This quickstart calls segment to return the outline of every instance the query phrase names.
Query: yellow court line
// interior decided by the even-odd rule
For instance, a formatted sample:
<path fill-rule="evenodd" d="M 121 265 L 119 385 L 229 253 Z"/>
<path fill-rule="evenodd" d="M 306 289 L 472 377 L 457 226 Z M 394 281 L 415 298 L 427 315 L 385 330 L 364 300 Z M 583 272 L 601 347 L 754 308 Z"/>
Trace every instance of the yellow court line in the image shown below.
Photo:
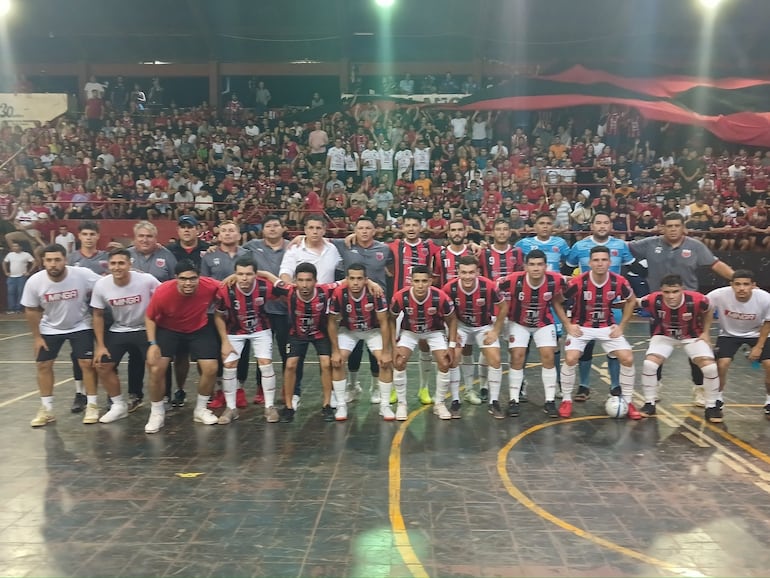
<path fill-rule="evenodd" d="M 424 412 L 431 406 L 427 405 L 411 412 L 406 421 L 402 423 L 392 441 L 389 459 L 389 514 L 395 546 L 412 575 L 416 578 L 428 578 L 428 574 L 411 544 L 400 507 L 401 489 L 401 448 L 404 437 L 410 423 L 420 414 Z"/>
<path fill-rule="evenodd" d="M 0 408 L 3 408 L 16 402 L 28 398 L 28 397 L 39 396 L 39 391 L 33 391 L 26 394 L 21 395 L 1 403 L 0 404 Z M 55 387 L 74 380 L 72 377 L 65 379 L 60 381 L 53 384 Z"/>
<path fill-rule="evenodd" d="M 20 337 L 27 336 L 31 335 L 31 332 L 25 332 L 27 333 L 22 333 L 9 336 L 0 338 L 0 341 L 3 341 L 12 339 Z"/>
<path fill-rule="evenodd" d="M 650 565 L 659 567 L 676 574 L 691 576 L 702 576 L 697 570 L 676 566 L 664 561 L 609 541 L 577 527 L 562 519 L 557 517 L 538 505 L 515 486 L 508 475 L 506 465 L 509 452 L 515 445 L 527 436 L 540 430 L 551 426 L 582 421 L 601 419 L 611 419 L 607 416 L 584 416 L 574 418 L 542 423 L 531 427 L 513 438 L 498 452 L 497 466 L 498 472 L 506 489 L 511 496 L 535 514 L 561 528 L 600 546 Z"/>

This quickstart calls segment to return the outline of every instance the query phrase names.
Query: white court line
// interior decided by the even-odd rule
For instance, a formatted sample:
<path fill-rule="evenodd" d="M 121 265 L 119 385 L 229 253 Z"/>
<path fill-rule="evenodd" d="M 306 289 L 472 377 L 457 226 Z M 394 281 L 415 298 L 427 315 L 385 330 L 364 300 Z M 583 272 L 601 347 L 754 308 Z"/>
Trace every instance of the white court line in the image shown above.
<path fill-rule="evenodd" d="M 34 396 L 40 396 L 39 391 L 33 391 L 26 394 L 21 395 L 1 403 L 0 404 L 0 409 L 12 404 L 18 401 Z M 54 383 L 54 387 L 61 385 L 68 382 L 73 381 L 73 377 L 71 377 L 64 380 Z"/>
<path fill-rule="evenodd" d="M 13 335 L 6 337 L 0 338 L 0 341 L 2 341 L 16 338 L 24 336 L 28 336 L 31 335 L 31 332 L 28 332 L 24 333 Z"/>

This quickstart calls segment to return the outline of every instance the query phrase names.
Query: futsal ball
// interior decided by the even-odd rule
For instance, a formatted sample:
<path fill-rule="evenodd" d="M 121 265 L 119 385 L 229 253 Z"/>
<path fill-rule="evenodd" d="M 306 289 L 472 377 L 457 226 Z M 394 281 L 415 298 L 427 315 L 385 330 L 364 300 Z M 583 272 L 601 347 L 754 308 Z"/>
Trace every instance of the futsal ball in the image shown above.
<path fill-rule="evenodd" d="M 605 404 L 605 409 L 608 416 L 617 419 L 626 417 L 628 410 L 628 403 L 620 396 L 609 396 Z"/>

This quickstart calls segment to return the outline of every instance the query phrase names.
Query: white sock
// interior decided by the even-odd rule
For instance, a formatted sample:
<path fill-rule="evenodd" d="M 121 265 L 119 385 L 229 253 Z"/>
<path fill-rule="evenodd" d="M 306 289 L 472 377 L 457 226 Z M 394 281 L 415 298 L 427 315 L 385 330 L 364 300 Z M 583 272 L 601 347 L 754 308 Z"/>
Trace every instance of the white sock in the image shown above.
<path fill-rule="evenodd" d="M 206 409 L 207 404 L 209 400 L 209 396 L 199 394 L 197 395 L 196 410 L 202 410 Z"/>
<path fill-rule="evenodd" d="M 421 351 L 419 355 L 420 377 L 420 390 L 429 387 L 430 378 L 433 362 L 432 356 L 430 352 L 423 352 Z"/>
<path fill-rule="evenodd" d="M 632 403 L 633 397 L 635 374 L 635 369 L 633 365 L 627 366 L 621 364 L 620 369 L 619 384 L 621 388 L 622 396 L 627 403 Z"/>
<path fill-rule="evenodd" d="M 487 381 L 489 392 L 489 402 L 498 401 L 501 387 L 502 375 L 502 367 L 495 368 L 493 367 L 488 367 Z"/>
<path fill-rule="evenodd" d="M 122 394 L 118 394 L 117 396 L 113 396 L 109 399 L 111 399 L 113 403 L 113 405 L 125 405 L 125 402 L 124 398 Z"/>
<path fill-rule="evenodd" d="M 351 389 L 356 387 L 356 385 L 358 381 L 358 371 L 349 371 L 348 376 L 347 383 L 350 385 Z M 343 395 L 343 403 L 344 401 L 344 393 Z M 336 390 L 335 393 L 336 395 Z"/>
<path fill-rule="evenodd" d="M 265 401 L 265 407 L 268 408 L 274 406 L 275 402 L 276 377 L 273 365 L 274 364 L 271 363 L 259 366 L 262 377 L 262 388 Z"/>
<path fill-rule="evenodd" d="M 41 396 L 41 402 L 43 406 L 46 410 L 51 411 L 53 410 L 53 401 L 54 397 L 52 396 Z"/>
<path fill-rule="evenodd" d="M 479 356 L 478 366 L 479 364 L 479 380 L 482 387 L 487 387 L 488 375 L 488 363 L 485 357 L 482 352 Z"/>
<path fill-rule="evenodd" d="M 573 392 L 576 374 L 576 365 L 571 366 L 565 363 L 563 363 L 561 371 L 562 401 L 572 401 L 572 392 Z"/>
<path fill-rule="evenodd" d="M 98 395 L 87 395 L 87 402 L 90 406 L 92 404 L 94 405 L 98 405 Z"/>
<path fill-rule="evenodd" d="M 544 389 L 545 401 L 547 402 L 556 400 L 555 399 L 557 384 L 557 371 L 555 367 L 551 368 L 541 368 L 541 378 L 543 383 Z"/>
<path fill-rule="evenodd" d="M 715 407 L 719 392 L 719 384 L 718 371 L 716 363 L 712 362 L 701 368 L 704 376 L 704 390 L 706 405 L 706 407 Z"/>
<path fill-rule="evenodd" d="M 151 413 L 160 415 L 164 416 L 166 412 L 165 409 L 165 403 L 162 401 L 151 401 Z"/>
<path fill-rule="evenodd" d="M 407 400 L 406 392 L 407 390 L 406 375 L 406 371 L 403 371 L 394 369 L 393 374 L 393 384 L 395 388 L 397 396 L 397 400 L 399 404 L 406 404 Z"/>
<path fill-rule="evenodd" d="M 460 375 L 461 371 L 459 367 L 454 367 L 449 369 L 449 384 L 452 400 L 458 400 L 459 402 L 460 397 L 459 393 L 460 387 Z M 467 382 L 466 383 L 466 387 L 468 387 Z"/>
<path fill-rule="evenodd" d="M 645 402 L 654 405 L 657 391 L 657 372 L 659 364 L 651 360 L 645 359 L 643 363 L 643 372 L 641 378 L 642 390 Z"/>
<path fill-rule="evenodd" d="M 766 397 L 766 401 L 765 405 L 770 404 L 770 394 L 767 394 Z"/>
<path fill-rule="evenodd" d="M 86 393 L 83 384 L 82 380 L 75 380 L 75 385 L 76 393 L 80 394 L 84 394 Z"/>
<path fill-rule="evenodd" d="M 237 373 L 237 368 L 228 368 L 223 368 L 222 383 L 227 409 L 236 409 L 236 399 L 237 381 L 236 377 Z"/>
<path fill-rule="evenodd" d="M 433 403 L 443 403 L 447 393 L 449 386 L 450 379 L 449 372 L 436 371 L 436 395 Z"/>
<path fill-rule="evenodd" d="M 461 367 L 462 379 L 465 385 L 466 391 L 472 390 L 474 387 L 474 367 L 472 355 L 462 355 Z"/>
<path fill-rule="evenodd" d="M 347 382 L 346 378 L 341 380 L 332 380 L 332 386 L 333 392 L 336 398 L 338 407 L 346 405 L 346 390 Z"/>
<path fill-rule="evenodd" d="M 393 384 L 392 382 L 388 382 L 378 381 L 378 386 L 380 394 L 380 407 L 390 407 L 390 397 Z"/>
<path fill-rule="evenodd" d="M 519 402 L 520 398 L 520 393 L 523 381 L 524 372 L 523 369 L 514 369 L 512 368 L 509 373 L 509 397 L 511 401 Z"/>

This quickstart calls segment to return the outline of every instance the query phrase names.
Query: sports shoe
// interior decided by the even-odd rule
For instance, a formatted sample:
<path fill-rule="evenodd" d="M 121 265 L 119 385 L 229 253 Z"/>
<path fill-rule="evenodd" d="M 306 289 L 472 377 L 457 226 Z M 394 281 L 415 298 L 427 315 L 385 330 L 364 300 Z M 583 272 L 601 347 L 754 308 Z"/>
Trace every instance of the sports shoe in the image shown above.
<path fill-rule="evenodd" d="M 376 386 L 372 388 L 370 396 L 370 403 L 373 404 L 380 404 L 382 400 L 381 399 L 381 394 L 379 390 L 379 387 Z M 395 391 L 392 391 L 392 394 L 395 394 Z"/>
<path fill-rule="evenodd" d="M 419 400 L 422 405 L 429 405 L 433 403 L 431 396 L 427 387 L 423 388 L 419 388 L 418 395 Z"/>
<path fill-rule="evenodd" d="M 518 417 L 520 414 L 520 403 L 513 400 L 510 400 L 508 406 L 508 417 Z"/>
<path fill-rule="evenodd" d="M 461 412 L 461 404 L 459 400 L 453 400 L 451 404 L 449 409 L 452 419 L 459 419 L 462 417 Z"/>
<path fill-rule="evenodd" d="M 108 412 L 101 416 L 98 421 L 101 423 L 111 423 L 118 420 L 126 418 L 128 415 L 128 406 L 124 403 L 114 403 L 111 407 Z"/>
<path fill-rule="evenodd" d="M 468 402 L 473 405 L 479 405 L 483 402 L 474 389 L 468 388 L 465 392 L 464 399 Z"/>
<path fill-rule="evenodd" d="M 336 409 L 335 416 L 335 420 L 339 422 L 347 420 L 348 416 L 347 405 L 345 404 L 340 404 Z"/>
<path fill-rule="evenodd" d="M 393 421 L 397 418 L 390 406 L 381 406 L 379 411 L 379 415 L 383 418 L 384 421 Z"/>
<path fill-rule="evenodd" d="M 619 397 L 622 396 L 622 389 L 618 386 L 614 386 L 609 389 L 610 396 L 615 396 Z"/>
<path fill-rule="evenodd" d="M 547 401 L 544 405 L 544 413 L 550 418 L 556 418 L 560 416 L 556 407 L 555 401 Z"/>
<path fill-rule="evenodd" d="M 321 412 L 324 422 L 331 422 L 335 421 L 334 409 L 329 405 L 324 405 Z"/>
<path fill-rule="evenodd" d="M 362 388 L 360 382 L 357 381 L 353 386 L 346 391 L 346 395 L 345 402 L 350 403 L 354 402 L 359 397 L 362 392 Z"/>
<path fill-rule="evenodd" d="M 281 410 L 280 417 L 280 423 L 290 423 L 294 421 L 295 410 L 290 408 L 285 407 Z"/>
<path fill-rule="evenodd" d="M 488 412 L 496 419 L 504 419 L 505 416 L 502 410 L 498 400 L 495 400 L 488 405 Z"/>
<path fill-rule="evenodd" d="M 406 403 L 399 403 L 396 410 L 395 415 L 395 419 L 398 421 L 406 421 L 408 418 L 408 409 Z"/>
<path fill-rule="evenodd" d="M 588 400 L 590 396 L 590 388 L 585 386 L 581 385 L 578 390 L 574 397 L 574 401 L 579 402 L 584 402 Z"/>
<path fill-rule="evenodd" d="M 764 414 L 767 419 L 770 419 L 770 403 L 769 403 L 764 406 Z"/>
<path fill-rule="evenodd" d="M 83 411 L 88 404 L 86 395 L 81 393 L 76 393 L 71 407 L 71 413 L 79 413 Z"/>
<path fill-rule="evenodd" d="M 397 394 L 395 390 L 395 388 L 394 387 L 391 391 L 390 398 L 390 404 L 394 404 L 398 403 L 398 399 Z"/>
<path fill-rule="evenodd" d="M 252 402 L 256 405 L 263 405 L 265 402 L 264 394 L 261 388 L 260 388 L 255 396 Z"/>
<path fill-rule="evenodd" d="M 145 426 L 145 433 L 150 434 L 157 433 L 160 429 L 164 427 L 164 416 L 163 414 L 151 412 L 147 423 Z"/>
<path fill-rule="evenodd" d="M 627 415 L 629 419 L 634 420 L 639 420 L 643 417 L 641 413 L 637 409 L 633 403 L 628 403 L 628 410 Z"/>
<path fill-rule="evenodd" d="M 292 405 L 294 412 L 298 411 L 300 407 L 301 399 L 300 395 L 294 394 L 292 397 Z"/>
<path fill-rule="evenodd" d="M 185 402 L 186 395 L 186 391 L 178 388 L 175 392 L 172 401 L 172 406 L 180 408 L 184 406 Z"/>
<path fill-rule="evenodd" d="M 165 411 L 169 411 L 172 407 L 172 404 L 168 396 L 164 396 L 163 399 L 164 407 Z"/>
<path fill-rule="evenodd" d="M 559 416 L 563 418 L 567 418 L 571 417 L 572 412 L 572 408 L 573 402 L 568 400 L 563 400 L 560 405 L 558 411 Z"/>
<path fill-rule="evenodd" d="M 193 414 L 194 422 L 202 423 L 208 425 L 213 425 L 219 423 L 219 418 L 212 412 L 207 408 L 198 409 L 196 408 Z"/>
<path fill-rule="evenodd" d="M 646 402 L 640 411 L 641 417 L 651 417 L 656 415 L 656 407 L 654 403 Z"/>
<path fill-rule="evenodd" d="M 695 386 L 693 389 L 693 394 L 694 398 L 693 405 L 697 407 L 705 407 L 705 392 L 703 386 Z"/>
<path fill-rule="evenodd" d="M 280 418 L 279 414 L 277 410 L 273 405 L 265 409 L 265 418 L 268 423 L 275 423 L 279 422 Z"/>
<path fill-rule="evenodd" d="M 56 421 L 56 418 L 52 411 L 47 410 L 42 404 L 35 417 L 30 422 L 31 427 L 41 427 Z"/>
<path fill-rule="evenodd" d="M 244 408 L 248 406 L 248 403 L 244 388 L 238 388 L 236 391 L 236 408 Z"/>
<path fill-rule="evenodd" d="M 237 409 L 226 408 L 224 412 L 219 416 L 217 423 L 221 425 L 229 424 L 235 420 L 239 419 L 239 413 Z M 244 398 L 245 401 L 245 395 Z"/>
<path fill-rule="evenodd" d="M 713 423 L 723 423 L 723 414 L 721 409 L 717 407 L 705 408 L 705 417 L 708 422 Z"/>
<path fill-rule="evenodd" d="M 487 403 L 489 400 L 489 392 L 488 388 L 484 387 L 483 387 L 481 388 L 480 389 L 480 393 L 479 397 L 480 397 L 482 403 Z"/>
<path fill-rule="evenodd" d="M 724 405 L 724 401 L 720 399 L 716 400 L 716 407 L 721 410 L 723 409 Z"/>
<path fill-rule="evenodd" d="M 130 394 L 127 405 L 127 409 L 128 413 L 132 413 L 138 409 L 138 408 L 143 406 L 143 398 L 138 397 L 134 394 Z M 182 396 L 182 404 L 184 400 L 184 396 Z"/>
<path fill-rule="evenodd" d="M 99 409 L 98 405 L 89 403 L 86 407 L 82 421 L 83 424 L 96 424 L 99 420 Z"/>
<path fill-rule="evenodd" d="M 436 403 L 433 408 L 433 412 L 439 419 L 444 420 L 448 420 L 452 418 L 452 415 L 445 405 L 444 403 Z"/>
<path fill-rule="evenodd" d="M 522 384 L 520 391 L 519 400 L 520 403 L 528 403 L 527 385 L 526 381 L 523 381 Z"/>
<path fill-rule="evenodd" d="M 207 404 L 207 409 L 218 409 L 226 407 L 226 402 L 223 390 L 217 390 L 213 395 L 210 400 Z"/>

